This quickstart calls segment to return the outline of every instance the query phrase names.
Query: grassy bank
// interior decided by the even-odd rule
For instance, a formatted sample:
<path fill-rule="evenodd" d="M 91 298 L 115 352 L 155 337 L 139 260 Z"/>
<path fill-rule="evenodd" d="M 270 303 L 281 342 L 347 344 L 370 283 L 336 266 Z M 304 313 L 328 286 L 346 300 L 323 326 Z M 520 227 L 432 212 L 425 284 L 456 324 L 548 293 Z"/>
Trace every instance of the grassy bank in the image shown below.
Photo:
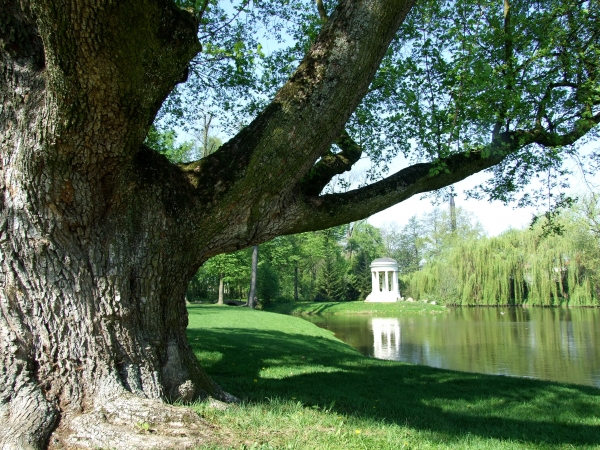
<path fill-rule="evenodd" d="M 198 357 L 211 376 L 229 392 L 245 400 L 241 406 L 233 406 L 223 411 L 213 409 L 203 403 L 195 406 L 196 410 L 215 426 L 222 438 L 222 448 L 363 449 L 463 449 L 600 448 L 600 389 L 530 380 L 453 372 L 395 362 L 375 360 L 364 357 L 329 333 L 299 318 L 241 308 L 209 306 L 191 306 L 188 335 Z"/>
<path fill-rule="evenodd" d="M 265 309 L 268 311 L 282 314 L 295 315 L 318 315 L 341 314 L 376 315 L 378 316 L 406 314 L 430 314 L 447 312 L 447 309 L 443 306 L 430 304 L 422 302 L 368 303 L 363 301 L 356 301 L 352 302 L 277 302 L 269 304 Z"/>

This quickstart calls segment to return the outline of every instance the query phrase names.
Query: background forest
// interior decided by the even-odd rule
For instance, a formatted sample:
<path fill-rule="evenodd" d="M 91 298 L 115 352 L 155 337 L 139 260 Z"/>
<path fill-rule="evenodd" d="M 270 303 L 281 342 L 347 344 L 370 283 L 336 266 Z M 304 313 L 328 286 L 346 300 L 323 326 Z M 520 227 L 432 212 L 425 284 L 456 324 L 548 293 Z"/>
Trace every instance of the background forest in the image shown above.
<path fill-rule="evenodd" d="M 405 297 L 453 305 L 545 305 L 600 306 L 600 195 L 593 194 L 583 197 L 554 217 L 543 216 L 528 229 L 507 231 L 496 237 L 487 237 L 476 217 L 459 207 L 437 208 L 426 214 L 411 217 L 403 227 L 393 223 L 378 229 L 364 221 L 322 231 L 279 237 L 260 246 L 258 277 L 258 298 L 263 305 L 273 301 L 347 301 L 364 300 L 370 291 L 370 262 L 376 258 L 390 256 L 399 262 L 401 294 Z M 217 299 L 220 285 L 225 299 L 246 299 L 250 283 L 251 248 L 234 253 L 221 255 L 209 260 L 198 272 L 188 287 L 188 300 Z"/>

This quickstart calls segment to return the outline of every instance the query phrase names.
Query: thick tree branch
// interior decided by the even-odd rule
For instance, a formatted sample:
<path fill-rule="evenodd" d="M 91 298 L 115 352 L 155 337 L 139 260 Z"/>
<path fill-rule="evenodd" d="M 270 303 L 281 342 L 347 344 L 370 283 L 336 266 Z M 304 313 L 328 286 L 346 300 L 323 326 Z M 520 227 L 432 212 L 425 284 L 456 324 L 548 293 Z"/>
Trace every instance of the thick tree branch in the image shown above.
<path fill-rule="evenodd" d="M 200 10 L 197 14 L 198 22 L 201 22 L 206 11 L 209 3 L 209 0 L 205 0 Z"/>
<path fill-rule="evenodd" d="M 243 190 L 249 197 L 260 188 L 262 195 L 281 197 L 282 193 L 288 192 L 304 177 L 340 134 L 346 122 L 366 93 L 377 69 L 396 31 L 415 1 L 409 0 L 359 2 L 343 0 L 329 18 L 319 36 L 294 74 L 277 94 L 274 100 L 252 123 L 214 154 L 190 166 L 190 171 L 199 174 L 199 183 L 209 190 L 218 185 L 220 192 Z M 265 181 L 259 187 L 255 182 L 256 178 Z"/>
<path fill-rule="evenodd" d="M 353 166 L 360 158 L 362 154 L 362 147 L 352 139 L 344 129 L 342 133 L 334 142 L 341 150 L 341 152 L 334 154 L 330 152 L 321 159 L 309 172 L 300 183 L 302 189 L 305 194 L 311 196 L 318 195 L 334 176 L 338 175 L 350 170 Z"/>
<path fill-rule="evenodd" d="M 339 194 L 329 194 L 318 197 L 307 198 L 302 212 L 294 226 L 290 229 L 289 234 L 322 229 L 362 219 L 410 198 L 414 195 L 439 189 L 455 183 L 473 174 L 491 167 L 499 163 L 507 156 L 503 152 L 490 156 L 484 157 L 481 150 L 468 155 L 462 154 L 454 155 L 436 162 L 415 164 L 396 173 L 381 181 L 362 188 Z"/>
<path fill-rule="evenodd" d="M 498 117 L 498 121 L 494 129 L 499 130 L 504 126 L 508 132 L 510 118 L 507 117 L 510 101 L 509 97 L 512 93 L 514 89 L 514 45 L 512 33 L 513 30 L 511 22 L 511 9 L 509 0 L 504 0 L 504 24 L 503 28 L 504 32 L 504 65 L 503 76 L 506 81 L 506 85 L 504 89 L 503 96 Z"/>
<path fill-rule="evenodd" d="M 510 155 L 531 144 L 535 144 L 546 147 L 553 147 L 571 145 L 600 123 L 600 113 L 589 119 L 578 121 L 572 130 L 564 134 L 550 133 L 542 129 L 521 130 L 496 134 L 489 146 L 475 150 L 468 154 L 456 154 L 438 161 L 416 164 L 402 170 L 381 181 L 365 187 L 344 193 L 330 194 L 317 197 L 306 197 L 294 225 L 286 233 L 290 234 L 307 231 L 322 229 L 362 219 L 403 201 L 416 194 L 436 190 L 458 182 L 473 174 L 497 165 Z"/>
<path fill-rule="evenodd" d="M 31 8 L 37 20 L 38 31 L 44 46 L 49 91 L 57 103 L 56 120 L 61 123 L 61 144 L 47 150 L 56 152 L 82 154 L 81 136 L 83 132 L 87 142 L 103 142 L 102 150 L 113 158 L 130 158 L 137 150 L 163 101 L 176 84 L 186 79 L 188 63 L 201 49 L 196 35 L 198 24 L 194 15 L 177 7 L 173 2 L 158 0 L 143 2 L 109 2 L 90 0 L 31 0 Z M 89 163 L 91 158 L 82 158 L 80 164 Z M 104 156 L 97 152 L 95 158 Z"/>
<path fill-rule="evenodd" d="M 193 189 L 180 197 L 195 196 L 198 207 L 188 217 L 194 217 L 197 225 L 214 210 L 219 214 L 208 227 L 196 226 L 202 240 L 212 233 L 223 234 L 227 231 L 221 224 L 235 223 L 235 230 L 228 229 L 229 235 L 223 239 L 240 248 L 273 237 L 286 226 L 286 210 L 294 201 L 298 184 L 313 167 L 318 159 L 327 153 L 332 144 L 341 134 L 345 124 L 364 96 L 398 28 L 413 4 L 415 0 L 375 0 L 368 2 L 341 0 L 325 24 L 319 36 L 290 80 L 281 88 L 270 105 L 250 124 L 213 154 L 208 157 L 182 167 Z"/>
<path fill-rule="evenodd" d="M 212 203 L 208 200 L 220 192 L 221 185 L 206 186 L 202 184 L 203 176 L 195 170 L 206 170 L 207 175 L 211 173 L 211 163 L 218 170 L 218 159 L 224 157 L 218 152 L 206 158 L 209 163 L 194 170 L 194 165 L 182 166 L 187 177 L 197 189 L 184 195 L 174 193 L 172 197 L 181 201 L 188 196 L 187 203 L 195 210 L 201 210 L 205 214 L 216 205 L 220 205 L 218 220 L 198 227 L 205 233 L 221 233 L 232 241 L 232 246 L 226 246 L 227 251 L 258 244 L 279 235 L 322 229 L 362 219 L 407 199 L 413 195 L 442 188 L 502 162 L 505 158 L 529 145 L 535 144 L 547 147 L 570 145 L 586 134 L 600 122 L 600 113 L 588 120 L 581 120 L 568 132 L 561 134 L 549 132 L 543 129 L 521 130 L 494 134 L 490 146 L 472 150 L 469 154 L 458 154 L 438 161 L 413 165 L 377 183 L 345 193 L 318 196 L 327 180 L 351 166 L 349 155 L 356 159 L 360 150 L 355 142 L 340 140 L 341 154 L 325 156 L 313 169 L 313 185 L 308 177 L 299 182 L 290 194 L 281 193 L 277 200 L 246 204 L 253 194 L 241 190 L 230 208 L 222 208 L 223 203 Z M 223 227 L 224 223 L 235 222 L 228 218 L 236 215 L 247 216 L 246 227 L 240 227 L 238 220 L 233 231 L 228 227 Z M 335 158 L 343 153 L 344 157 Z"/>

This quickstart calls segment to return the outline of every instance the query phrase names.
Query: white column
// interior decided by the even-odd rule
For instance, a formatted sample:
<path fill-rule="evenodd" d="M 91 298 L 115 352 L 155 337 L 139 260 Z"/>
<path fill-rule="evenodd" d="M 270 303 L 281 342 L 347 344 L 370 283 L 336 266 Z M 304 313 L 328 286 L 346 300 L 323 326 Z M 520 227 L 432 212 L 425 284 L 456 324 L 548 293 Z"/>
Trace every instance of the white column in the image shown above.
<path fill-rule="evenodd" d="M 374 293 L 378 292 L 378 275 L 376 271 L 372 271 L 372 293 Z"/>
<path fill-rule="evenodd" d="M 396 294 L 398 294 L 399 289 L 398 288 L 398 271 L 394 270 L 393 273 L 393 292 Z"/>
<path fill-rule="evenodd" d="M 385 278 L 384 291 L 387 292 L 389 291 L 389 271 L 387 270 L 385 270 Z"/>

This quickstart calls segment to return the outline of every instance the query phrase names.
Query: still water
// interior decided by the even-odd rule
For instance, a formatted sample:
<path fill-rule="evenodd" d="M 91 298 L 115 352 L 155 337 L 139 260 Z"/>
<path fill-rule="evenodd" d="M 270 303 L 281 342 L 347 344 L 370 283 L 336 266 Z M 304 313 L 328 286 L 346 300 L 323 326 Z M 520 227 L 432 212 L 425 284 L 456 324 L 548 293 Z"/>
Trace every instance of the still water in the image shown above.
<path fill-rule="evenodd" d="M 600 308 L 565 309 L 561 308 L 481 308 L 456 308 L 449 310 L 447 314 L 397 317 L 334 316 L 311 316 L 308 320 L 323 328 L 333 331 L 338 338 L 351 345 L 365 355 L 377 358 L 401 361 L 453 370 L 526 377 L 588 385 L 600 387 Z"/>

